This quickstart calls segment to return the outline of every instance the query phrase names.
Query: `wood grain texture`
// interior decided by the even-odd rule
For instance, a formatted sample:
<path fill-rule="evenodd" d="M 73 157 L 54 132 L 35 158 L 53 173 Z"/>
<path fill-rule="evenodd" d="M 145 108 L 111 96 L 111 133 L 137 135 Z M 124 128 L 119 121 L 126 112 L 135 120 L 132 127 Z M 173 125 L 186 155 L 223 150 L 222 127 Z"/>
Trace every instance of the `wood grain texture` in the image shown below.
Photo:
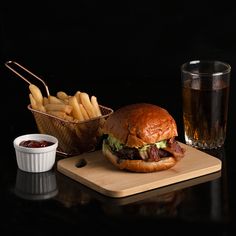
<path fill-rule="evenodd" d="M 62 159 L 57 162 L 57 167 L 58 171 L 71 178 L 98 192 L 107 196 L 118 198 L 127 196 L 158 188 L 194 178 L 215 172 L 221 170 L 222 163 L 219 159 L 187 145 L 180 143 L 180 145 L 186 149 L 185 157 L 172 168 L 164 171 L 149 173 L 135 173 L 117 169 L 117 168 L 110 163 L 107 159 L 105 159 L 100 150 L 95 152 L 87 153 L 78 156 Z M 86 165 L 82 167 L 77 167 L 77 165 L 82 159 L 86 161 Z"/>

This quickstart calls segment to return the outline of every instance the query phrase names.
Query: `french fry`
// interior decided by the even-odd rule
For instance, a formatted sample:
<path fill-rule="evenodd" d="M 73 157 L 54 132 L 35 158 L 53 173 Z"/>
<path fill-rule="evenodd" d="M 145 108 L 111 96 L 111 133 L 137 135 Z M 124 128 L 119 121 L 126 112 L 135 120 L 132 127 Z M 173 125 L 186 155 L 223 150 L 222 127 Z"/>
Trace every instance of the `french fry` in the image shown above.
<path fill-rule="evenodd" d="M 79 104 L 81 104 L 80 93 L 82 92 L 78 91 L 77 91 L 74 96 L 75 96 Z"/>
<path fill-rule="evenodd" d="M 64 104 L 63 100 L 60 99 L 54 96 L 50 95 L 48 98 L 50 104 Z"/>
<path fill-rule="evenodd" d="M 49 95 L 49 96 L 44 98 L 39 88 L 33 84 L 29 85 L 30 92 L 29 96 L 30 102 L 32 108 L 58 117 L 65 120 L 72 121 L 83 121 L 98 117 L 102 115 L 96 96 L 91 96 L 91 100 L 87 93 L 78 91 L 72 96 L 69 95 L 62 91 L 57 92 L 56 96 Z"/>
<path fill-rule="evenodd" d="M 72 112 L 72 116 L 79 121 L 84 121 L 84 118 L 82 113 L 80 109 L 79 102 L 78 104 L 77 100 L 75 96 L 73 96 L 69 98 L 69 104 L 72 108 L 73 106 Z"/>
<path fill-rule="evenodd" d="M 92 118 L 96 117 L 96 114 L 89 98 L 89 95 L 87 93 L 83 92 L 79 94 L 81 95 L 80 96 L 81 102 L 86 110 L 90 118 Z"/>
<path fill-rule="evenodd" d="M 38 110 L 44 112 L 46 112 L 46 110 L 45 106 L 44 106 L 40 104 L 38 106 Z"/>
<path fill-rule="evenodd" d="M 40 90 L 36 85 L 32 84 L 30 84 L 29 87 L 29 89 L 37 104 L 41 104 L 42 106 L 43 102 L 43 98 L 42 94 Z"/>
<path fill-rule="evenodd" d="M 56 95 L 59 99 L 64 100 L 65 100 L 69 98 L 69 96 L 63 91 L 59 91 L 59 93 L 58 91 Z"/>
<path fill-rule="evenodd" d="M 41 104 L 37 103 L 35 99 L 31 93 L 29 95 L 31 106 L 32 108 L 39 111 L 46 112 L 46 111 L 45 107 Z"/>
<path fill-rule="evenodd" d="M 80 108 L 80 109 L 85 120 L 88 120 L 89 118 L 89 116 L 83 105 L 84 104 L 79 104 Z"/>
<path fill-rule="evenodd" d="M 64 112 L 60 111 L 55 111 L 51 110 L 53 111 L 48 111 L 47 113 L 60 118 L 65 120 L 72 121 L 74 120 L 72 116 L 69 115 Z"/>
<path fill-rule="evenodd" d="M 65 112 L 66 114 L 70 114 L 73 108 L 72 107 L 72 106 L 64 104 L 49 104 L 51 103 L 47 104 L 46 103 L 45 108 L 47 112 L 52 111 L 56 111 Z"/>
<path fill-rule="evenodd" d="M 101 112 L 100 108 L 97 101 L 97 97 L 93 96 L 91 98 L 91 103 L 93 106 L 96 113 L 96 116 L 101 116 L 102 115 Z"/>
<path fill-rule="evenodd" d="M 49 101 L 47 97 L 43 97 L 43 105 L 46 106 L 44 105 L 49 104 Z"/>
<path fill-rule="evenodd" d="M 37 110 L 37 105 L 36 101 L 31 93 L 30 92 L 29 96 L 31 107 L 36 110 Z"/>

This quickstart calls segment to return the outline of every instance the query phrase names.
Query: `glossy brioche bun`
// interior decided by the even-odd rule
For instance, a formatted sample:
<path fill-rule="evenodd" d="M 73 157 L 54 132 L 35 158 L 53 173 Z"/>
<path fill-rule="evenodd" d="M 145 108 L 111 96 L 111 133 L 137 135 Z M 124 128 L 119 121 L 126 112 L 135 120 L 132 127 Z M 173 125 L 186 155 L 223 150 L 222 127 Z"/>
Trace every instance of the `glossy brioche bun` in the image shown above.
<path fill-rule="evenodd" d="M 106 121 L 103 128 L 103 132 L 113 136 L 123 144 L 129 147 L 140 147 L 146 144 L 155 143 L 162 140 L 168 139 L 172 137 L 177 136 L 177 130 L 176 123 L 172 116 L 168 112 L 168 111 L 156 105 L 145 103 L 138 103 L 125 106 L 115 111 Z"/>
<path fill-rule="evenodd" d="M 176 164 L 177 160 L 172 156 L 163 158 L 159 161 L 148 162 L 143 160 L 134 160 L 120 159 L 115 155 L 111 152 L 111 150 L 109 146 L 103 142 L 102 150 L 103 154 L 112 164 L 120 169 L 125 170 L 127 170 L 133 172 L 146 173 L 151 172 L 160 171 L 168 169 L 172 167 Z"/>

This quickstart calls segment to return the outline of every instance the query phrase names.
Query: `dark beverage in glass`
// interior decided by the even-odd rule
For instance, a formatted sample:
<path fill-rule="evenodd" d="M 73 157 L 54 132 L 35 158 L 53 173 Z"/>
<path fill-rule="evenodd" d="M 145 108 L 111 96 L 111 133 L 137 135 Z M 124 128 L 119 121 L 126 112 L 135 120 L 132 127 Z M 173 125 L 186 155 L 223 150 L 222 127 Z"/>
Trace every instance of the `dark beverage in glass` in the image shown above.
<path fill-rule="evenodd" d="M 220 147 L 224 144 L 226 136 L 228 106 L 229 90 L 229 71 L 227 74 L 223 69 L 228 65 L 223 63 L 223 66 L 217 62 L 219 64 L 210 66 L 210 62 L 203 62 L 208 65 L 200 65 L 201 61 L 195 61 L 196 65 L 193 62 L 192 66 L 186 67 L 182 71 L 182 87 L 183 109 L 184 132 L 186 143 L 193 146 L 204 149 L 211 149 Z"/>

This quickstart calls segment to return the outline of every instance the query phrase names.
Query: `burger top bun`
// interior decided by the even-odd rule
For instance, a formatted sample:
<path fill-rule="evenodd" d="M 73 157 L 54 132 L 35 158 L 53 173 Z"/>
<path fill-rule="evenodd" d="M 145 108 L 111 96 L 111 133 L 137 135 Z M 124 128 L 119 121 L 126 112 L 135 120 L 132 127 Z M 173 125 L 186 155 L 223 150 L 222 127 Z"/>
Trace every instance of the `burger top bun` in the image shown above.
<path fill-rule="evenodd" d="M 107 119 L 103 128 L 104 133 L 111 135 L 124 144 L 129 147 L 140 147 L 146 144 L 155 143 L 159 141 L 171 138 L 178 135 L 176 123 L 172 116 L 168 112 L 168 111 L 156 105 L 145 103 L 138 103 L 125 106 L 117 110 Z"/>

